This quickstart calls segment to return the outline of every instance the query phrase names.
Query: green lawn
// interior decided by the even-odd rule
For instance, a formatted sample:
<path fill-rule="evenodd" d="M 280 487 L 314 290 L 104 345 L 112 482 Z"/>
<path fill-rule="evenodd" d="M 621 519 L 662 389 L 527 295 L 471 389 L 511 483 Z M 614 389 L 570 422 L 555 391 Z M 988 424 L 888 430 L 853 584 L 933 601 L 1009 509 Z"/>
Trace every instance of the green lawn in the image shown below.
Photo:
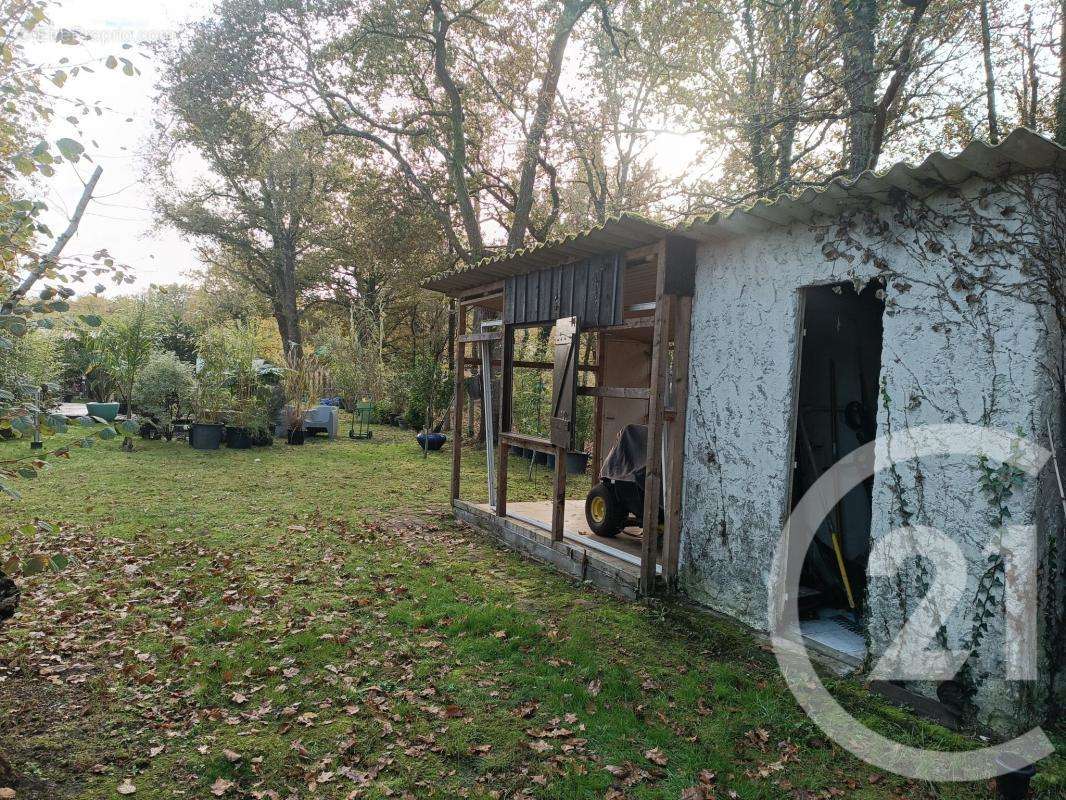
<path fill-rule="evenodd" d="M 142 443 L 126 454 L 113 441 L 75 454 L 26 486 L 22 501 L 2 500 L 4 529 L 43 520 L 60 525 L 56 533 L 37 533 L 38 547 L 71 558 L 64 571 L 27 578 L 21 612 L 0 634 L 0 707 L 5 713 L 0 750 L 21 772 L 17 798 L 114 798 L 134 788 L 133 798 L 455 798 L 990 798 L 989 786 L 923 785 L 880 773 L 827 742 L 787 694 L 770 653 L 739 628 L 674 605 L 624 603 L 577 585 L 455 524 L 447 510 L 449 451 L 422 459 L 409 434 L 379 428 L 372 442 L 341 441 L 200 454 L 179 443 Z M 944 748 L 972 747 L 974 743 L 872 699 L 857 683 L 831 682 L 836 695 L 873 727 L 909 742 Z M 1042 797 L 1062 797 L 1066 766 L 1059 756 L 1041 766 Z M 530 482 L 512 475 L 513 497 L 546 493 L 550 479 L 543 470 Z M 469 471 L 463 494 L 483 496 L 483 469 Z M 4 443 L 0 458 L 22 451 L 25 443 Z"/>

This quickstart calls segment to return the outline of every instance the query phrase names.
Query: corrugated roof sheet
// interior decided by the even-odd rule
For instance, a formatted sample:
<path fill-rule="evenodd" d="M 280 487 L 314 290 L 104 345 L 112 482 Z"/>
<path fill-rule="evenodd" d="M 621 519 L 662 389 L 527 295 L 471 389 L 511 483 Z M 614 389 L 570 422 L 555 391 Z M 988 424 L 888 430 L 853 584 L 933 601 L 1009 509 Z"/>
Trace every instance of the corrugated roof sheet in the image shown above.
<path fill-rule="evenodd" d="M 671 228 L 635 214 L 623 214 L 585 231 L 509 253 L 484 259 L 475 265 L 435 275 L 422 284 L 426 288 L 446 293 L 456 293 L 511 276 L 530 272 L 543 268 L 579 260 L 590 256 L 635 248 L 661 240 L 671 232 Z"/>
<path fill-rule="evenodd" d="M 870 202 L 886 203 L 894 190 L 901 190 L 922 199 L 949 187 L 958 186 L 973 178 L 1000 179 L 1021 173 L 1066 169 L 1066 149 L 1029 129 L 1017 128 L 995 146 L 976 140 L 955 156 L 948 156 L 937 150 L 916 166 L 901 161 L 883 172 L 866 171 L 855 178 L 837 178 L 820 187 L 809 188 L 796 195 L 787 195 L 771 200 L 761 200 L 749 206 L 735 208 L 680 225 L 674 231 L 704 241 L 717 241 L 799 222 L 808 222 L 818 216 L 831 216 Z"/>
<path fill-rule="evenodd" d="M 937 150 L 916 166 L 901 162 L 880 173 L 868 170 L 854 179 L 838 178 L 821 187 L 724 211 L 671 228 L 637 215 L 625 214 L 584 232 L 482 261 L 471 267 L 434 276 L 423 285 L 427 288 L 446 293 L 456 293 L 507 277 L 584 258 L 590 255 L 640 247 L 674 234 L 710 243 L 799 222 L 808 222 L 819 216 L 834 215 L 869 202 L 885 203 L 895 189 L 923 198 L 976 177 L 999 179 L 1028 172 L 1066 169 L 1066 150 L 1043 136 L 1020 127 L 995 146 L 976 140 L 955 156 L 948 156 Z"/>

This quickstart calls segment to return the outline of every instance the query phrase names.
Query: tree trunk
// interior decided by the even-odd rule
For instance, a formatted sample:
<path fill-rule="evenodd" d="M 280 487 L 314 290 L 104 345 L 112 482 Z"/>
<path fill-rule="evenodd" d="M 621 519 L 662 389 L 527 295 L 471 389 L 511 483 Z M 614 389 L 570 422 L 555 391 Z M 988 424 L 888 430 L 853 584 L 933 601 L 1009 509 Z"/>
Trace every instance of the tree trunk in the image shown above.
<path fill-rule="evenodd" d="M 755 187 L 761 196 L 773 182 L 774 168 L 773 157 L 769 149 L 769 140 L 765 104 L 763 99 L 767 92 L 761 81 L 758 69 L 760 58 L 755 41 L 756 29 L 752 0 L 745 0 L 742 12 L 742 21 L 748 50 L 745 56 L 747 60 L 746 83 L 746 92 L 749 110 L 745 124 L 745 134 L 747 139 L 748 159 L 753 169 Z"/>
<path fill-rule="evenodd" d="M 465 131 L 465 114 L 462 95 L 452 76 L 449 63 L 446 38 L 451 23 L 440 0 L 431 0 L 434 17 L 433 31 L 434 51 L 434 73 L 448 100 L 448 113 L 450 148 L 448 167 L 450 180 L 467 238 L 468 259 L 474 264 L 481 259 L 484 249 L 478 215 L 475 209 L 466 176 L 467 162 Z"/>
<path fill-rule="evenodd" d="M 552 43 L 549 49 L 547 67 L 538 94 L 537 103 L 532 124 L 528 132 L 524 146 L 519 186 L 516 198 L 514 216 L 508 238 L 508 250 L 517 250 L 523 245 L 533 205 L 536 171 L 545 132 L 553 111 L 566 48 L 574 26 L 591 5 L 591 0 L 566 0 L 556 23 Z"/>
<path fill-rule="evenodd" d="M 1059 68 L 1059 83 L 1056 101 L 1056 112 L 1055 141 L 1061 145 L 1066 145 L 1066 0 L 1060 0 L 1060 34 L 1059 49 L 1060 53 Z"/>
<path fill-rule="evenodd" d="M 851 11 L 846 10 L 844 3 L 833 3 L 834 16 L 844 44 L 844 86 L 849 108 L 847 174 L 855 178 L 864 171 L 875 169 L 883 148 L 890 121 L 911 72 L 914 49 L 920 24 L 931 0 L 912 0 L 906 4 L 912 9 L 905 31 L 896 51 L 889 81 L 882 96 L 877 100 L 877 91 L 882 75 L 875 66 L 877 52 L 877 29 L 880 17 L 877 0 L 855 0 Z"/>
<path fill-rule="evenodd" d="M 876 53 L 876 31 L 878 16 L 877 0 L 855 0 L 849 5 L 842 2 L 832 4 L 836 25 L 842 41 L 844 74 L 842 82 L 848 106 L 847 135 L 847 174 L 854 178 L 869 167 L 873 154 L 873 129 L 875 122 L 875 101 L 876 79 L 874 62 Z"/>
<path fill-rule="evenodd" d="M 274 282 L 275 294 L 273 301 L 274 312 L 282 339 L 283 349 L 286 354 L 293 352 L 298 356 L 302 356 L 302 337 L 297 300 L 296 271 L 296 252 L 293 237 L 287 234 L 275 237 L 275 278 Z"/>
<path fill-rule="evenodd" d="M 82 218 L 92 198 L 103 171 L 102 167 L 97 166 L 85 186 L 83 192 L 67 227 L 50 249 L 29 272 L 21 282 L 0 305 L 0 313 L 10 314 L 16 306 L 49 269 L 55 267 L 59 257 L 78 229 Z"/>
<path fill-rule="evenodd" d="M 991 144 L 997 144 L 999 140 L 998 124 L 996 108 L 996 96 L 994 70 L 991 53 L 991 42 L 988 0 L 981 0 L 980 7 L 980 18 L 982 49 L 984 67 L 987 116 L 987 121 L 989 132 L 989 140 Z M 1066 4 L 1066 0 L 1062 1 Z"/>

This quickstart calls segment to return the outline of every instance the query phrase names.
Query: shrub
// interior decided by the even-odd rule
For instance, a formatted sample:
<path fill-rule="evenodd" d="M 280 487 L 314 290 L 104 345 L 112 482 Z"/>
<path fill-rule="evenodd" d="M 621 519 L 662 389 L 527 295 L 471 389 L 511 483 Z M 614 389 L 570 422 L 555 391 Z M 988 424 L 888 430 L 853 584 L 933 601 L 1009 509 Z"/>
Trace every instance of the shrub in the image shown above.
<path fill-rule="evenodd" d="M 133 393 L 134 406 L 143 413 L 153 416 L 165 425 L 171 424 L 174 418 L 179 417 L 189 410 L 196 390 L 195 374 L 192 366 L 183 362 L 174 352 L 157 352 L 152 355 L 135 381 Z"/>

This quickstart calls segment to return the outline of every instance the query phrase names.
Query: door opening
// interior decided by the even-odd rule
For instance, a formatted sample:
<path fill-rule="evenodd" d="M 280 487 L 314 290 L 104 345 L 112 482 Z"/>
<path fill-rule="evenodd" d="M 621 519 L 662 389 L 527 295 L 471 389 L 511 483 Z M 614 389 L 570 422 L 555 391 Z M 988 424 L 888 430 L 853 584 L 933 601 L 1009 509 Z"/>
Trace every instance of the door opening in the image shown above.
<path fill-rule="evenodd" d="M 883 330 L 884 301 L 878 296 L 881 284 L 873 280 L 858 294 L 851 283 L 805 288 L 802 354 L 799 367 L 798 400 L 794 431 L 793 508 L 819 477 L 844 456 L 875 438 Z M 872 478 L 848 492 L 823 521 L 807 553 L 801 574 L 799 603 L 803 634 L 834 650 L 860 659 L 865 653 L 863 621 L 872 514 Z"/>

